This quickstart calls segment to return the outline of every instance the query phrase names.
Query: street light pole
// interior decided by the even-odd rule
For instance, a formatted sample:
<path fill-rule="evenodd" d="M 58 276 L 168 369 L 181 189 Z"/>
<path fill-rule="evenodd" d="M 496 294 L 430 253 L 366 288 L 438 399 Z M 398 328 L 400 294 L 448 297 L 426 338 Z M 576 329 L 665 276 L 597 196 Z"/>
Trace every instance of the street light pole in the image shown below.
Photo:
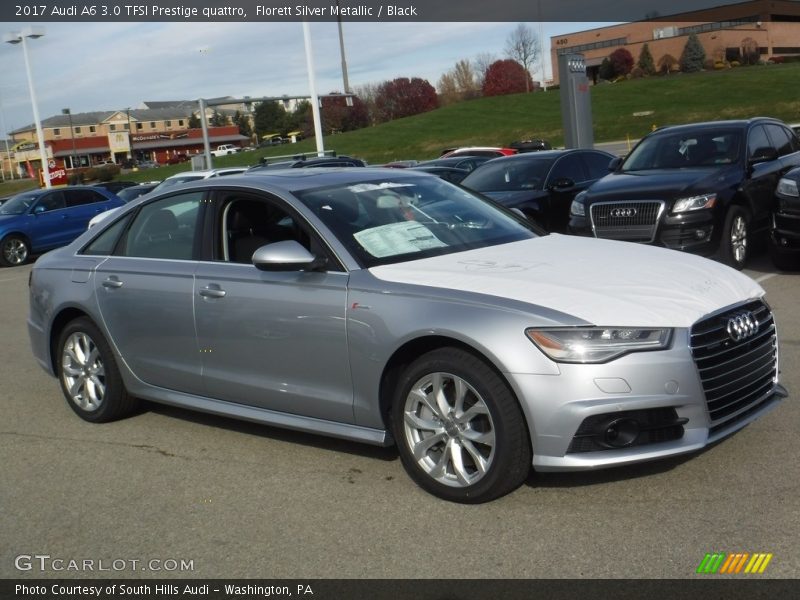
<path fill-rule="evenodd" d="M 62 109 L 62 113 L 68 116 L 69 120 L 70 134 L 72 146 L 72 159 L 71 163 L 72 169 L 76 169 L 76 161 L 77 157 L 76 144 L 74 136 L 74 130 L 70 107 Z"/>
<path fill-rule="evenodd" d="M 45 188 L 51 188 L 50 174 L 43 132 L 39 115 L 37 101 L 33 81 L 28 52 L 26 38 L 35 39 L 44 36 L 44 28 L 31 26 L 24 29 L 20 32 L 15 32 L 9 33 L 4 36 L 4 41 L 13 44 L 21 43 L 22 45 L 25 65 L 31 99 L 39 149 L 44 179 Z"/>

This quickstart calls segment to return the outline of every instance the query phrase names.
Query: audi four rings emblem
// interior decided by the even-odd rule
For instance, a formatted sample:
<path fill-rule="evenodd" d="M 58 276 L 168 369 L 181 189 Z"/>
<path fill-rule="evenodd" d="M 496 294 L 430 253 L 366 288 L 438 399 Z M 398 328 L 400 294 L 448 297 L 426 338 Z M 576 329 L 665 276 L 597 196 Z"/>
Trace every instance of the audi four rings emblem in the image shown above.
<path fill-rule="evenodd" d="M 615 208 L 610 211 L 610 217 L 634 217 L 637 213 L 637 209 L 633 208 Z"/>
<path fill-rule="evenodd" d="M 751 312 L 746 312 L 734 316 L 728 319 L 726 330 L 731 340 L 738 342 L 753 336 L 758 330 L 759 322 Z"/>

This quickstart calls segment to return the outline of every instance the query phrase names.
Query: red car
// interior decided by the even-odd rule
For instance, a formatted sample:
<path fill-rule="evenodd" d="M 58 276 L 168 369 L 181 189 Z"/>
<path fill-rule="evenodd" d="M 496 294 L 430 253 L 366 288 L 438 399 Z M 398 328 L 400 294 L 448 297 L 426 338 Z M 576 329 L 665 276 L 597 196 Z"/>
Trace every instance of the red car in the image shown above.
<path fill-rule="evenodd" d="M 518 152 L 516 149 L 503 147 L 462 147 L 450 150 L 449 150 L 442 154 L 441 158 L 463 156 L 482 156 L 497 157 L 514 155 Z"/>

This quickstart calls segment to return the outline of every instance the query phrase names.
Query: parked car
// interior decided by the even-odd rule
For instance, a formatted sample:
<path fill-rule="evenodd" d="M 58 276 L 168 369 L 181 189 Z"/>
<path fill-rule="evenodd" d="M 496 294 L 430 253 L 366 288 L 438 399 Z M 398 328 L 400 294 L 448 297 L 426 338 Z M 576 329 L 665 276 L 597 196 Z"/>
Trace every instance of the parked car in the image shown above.
<path fill-rule="evenodd" d="M 627 158 L 614 161 L 612 172 L 577 197 L 571 208 L 570 231 L 578 234 L 658 245 L 717 258 L 737 269 L 743 268 L 750 252 L 753 235 L 766 234 L 770 225 L 776 187 L 782 174 L 800 164 L 800 140 L 784 123 L 773 119 L 756 118 L 748 120 L 722 121 L 667 127 L 650 133 L 637 144 Z"/>
<path fill-rule="evenodd" d="M 518 153 L 531 152 L 553 149 L 551 145 L 548 141 L 541 139 L 527 139 L 525 140 L 520 140 L 512 142 L 508 147 L 517 150 Z"/>
<path fill-rule="evenodd" d="M 142 195 L 149 193 L 159 185 L 160 181 L 152 181 L 125 188 L 117 193 L 118 197 L 126 203 Z"/>
<path fill-rule="evenodd" d="M 776 191 L 777 204 L 775 208 L 770 236 L 769 247 L 770 256 L 776 267 L 785 270 L 792 270 L 800 267 L 800 168 L 790 170 L 780 179 Z"/>
<path fill-rule="evenodd" d="M 218 146 L 215 150 L 211 151 L 211 153 L 214 157 L 218 157 L 238 153 L 241 149 L 241 148 L 232 144 L 223 144 Z"/>
<path fill-rule="evenodd" d="M 178 164 L 189 161 L 190 159 L 189 155 L 185 153 L 175 153 L 168 157 L 164 164 L 169 165 Z"/>
<path fill-rule="evenodd" d="M 571 202 L 577 194 L 608 173 L 609 164 L 615 156 L 602 151 L 582 149 L 554 150 L 520 154 L 491 160 L 478 167 L 462 180 L 462 185 L 490 197 L 508 208 L 519 209 L 529 219 L 548 231 L 563 232 L 567 227 Z"/>
<path fill-rule="evenodd" d="M 366 162 L 360 159 L 344 155 L 339 156 L 309 157 L 301 156 L 288 160 L 282 160 L 274 162 L 270 162 L 266 157 L 262 157 L 260 164 L 250 167 L 249 172 L 256 172 L 268 169 L 305 168 L 330 167 L 366 167 Z"/>
<path fill-rule="evenodd" d="M 438 166 L 445 167 L 449 167 L 471 171 L 494 157 L 490 156 L 455 156 L 447 158 L 440 158 L 421 162 L 415 166 L 423 167 Z"/>
<path fill-rule="evenodd" d="M 0 206 L 6 201 L 13 197 L 14 196 L 7 196 L 3 197 L 0 197 Z"/>
<path fill-rule="evenodd" d="M 456 184 L 460 183 L 470 172 L 470 170 L 446 166 L 417 166 L 412 168 L 412 170 L 431 174 Z"/>
<path fill-rule="evenodd" d="M 189 182 L 199 180 L 240 174 L 247 171 L 248 167 L 226 167 L 220 168 L 192 171 L 178 173 L 168 177 L 162 181 L 150 191 L 156 193 L 161 192 L 168 188 Z"/>
<path fill-rule="evenodd" d="M 458 156 L 482 156 L 491 158 L 505 156 L 509 156 L 517 153 L 517 150 L 512 148 L 496 147 L 480 147 L 463 147 L 452 149 L 448 149 L 442 154 L 440 158 L 444 158 Z"/>
<path fill-rule="evenodd" d="M 69 243 L 86 230 L 88 222 L 93 216 L 118 207 L 124 204 L 117 196 L 101 188 L 88 186 L 72 186 L 63 188 L 39 189 L 21 193 L 11 198 L 0 206 L 0 265 L 13 266 L 24 264 L 32 254 L 37 254 Z"/>
<path fill-rule="evenodd" d="M 537 236 L 529 222 L 483 197 L 428 175 L 397 169 L 322 169 L 285 171 L 201 181 L 135 200 L 68 246 L 41 257 L 31 271 L 28 327 L 35 360 L 59 381 L 68 404 L 77 415 L 90 422 L 112 421 L 131 413 L 141 399 L 378 445 L 396 444 L 404 467 L 421 487 L 446 500 L 470 503 L 491 500 L 520 486 L 531 470 L 578 470 L 624 465 L 696 451 L 738 430 L 776 406 L 786 393 L 778 382 L 776 329 L 762 288 L 747 276 L 705 259 L 646 246 L 633 253 L 629 244 L 569 236 Z"/>
<path fill-rule="evenodd" d="M 115 194 L 117 194 L 122 190 L 126 188 L 131 187 L 138 185 L 137 182 L 127 181 L 106 181 L 108 182 L 103 182 L 92 184 L 92 187 L 99 187 L 104 189 Z"/>

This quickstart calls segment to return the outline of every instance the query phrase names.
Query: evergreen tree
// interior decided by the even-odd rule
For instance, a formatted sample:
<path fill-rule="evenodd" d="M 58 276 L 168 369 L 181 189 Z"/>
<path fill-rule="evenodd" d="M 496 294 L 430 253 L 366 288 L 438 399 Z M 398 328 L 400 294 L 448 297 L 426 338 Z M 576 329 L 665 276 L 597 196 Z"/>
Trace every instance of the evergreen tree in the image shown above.
<path fill-rule="evenodd" d="M 638 67 L 647 75 L 653 75 L 656 71 L 654 60 L 647 43 L 645 43 L 642 48 L 637 64 Z"/>
<path fill-rule="evenodd" d="M 703 69 L 706 56 L 705 51 L 697 36 L 694 33 L 689 36 L 680 59 L 680 66 L 682 71 L 688 73 L 701 71 Z"/>
<path fill-rule="evenodd" d="M 197 114 L 192 113 L 188 120 L 188 129 L 197 129 L 201 128 L 201 123 L 199 118 Z"/>

